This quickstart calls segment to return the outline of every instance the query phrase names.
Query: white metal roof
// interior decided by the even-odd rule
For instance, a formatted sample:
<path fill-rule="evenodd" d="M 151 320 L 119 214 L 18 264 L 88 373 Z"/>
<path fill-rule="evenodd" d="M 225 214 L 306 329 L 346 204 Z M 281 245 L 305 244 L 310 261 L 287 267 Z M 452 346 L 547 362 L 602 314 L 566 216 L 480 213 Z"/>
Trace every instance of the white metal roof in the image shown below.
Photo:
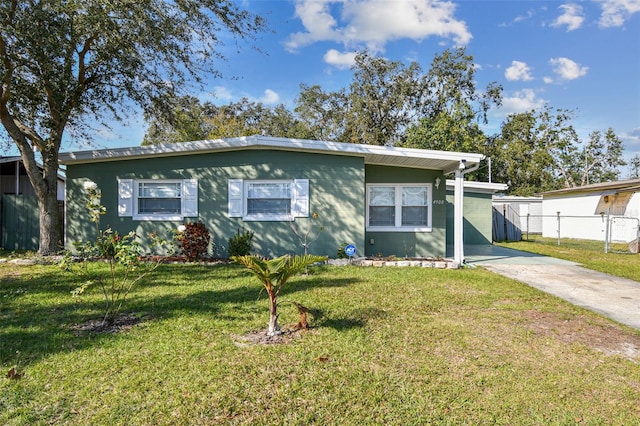
<path fill-rule="evenodd" d="M 417 149 L 323 141 L 255 136 L 221 139 L 135 147 L 80 151 L 60 153 L 59 158 L 60 162 L 65 165 L 99 162 L 119 161 L 157 157 L 179 156 L 230 151 L 263 149 L 362 157 L 365 164 L 386 165 L 390 166 L 442 170 L 446 173 L 456 170 L 462 161 L 469 167 L 478 163 L 485 157 L 481 154 Z"/>

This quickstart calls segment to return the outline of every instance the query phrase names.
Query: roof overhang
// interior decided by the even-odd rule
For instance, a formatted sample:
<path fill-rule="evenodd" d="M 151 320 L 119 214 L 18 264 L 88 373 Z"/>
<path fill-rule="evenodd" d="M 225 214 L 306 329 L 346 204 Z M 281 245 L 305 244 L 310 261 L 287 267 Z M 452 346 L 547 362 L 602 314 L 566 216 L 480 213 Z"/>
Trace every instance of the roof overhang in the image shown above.
<path fill-rule="evenodd" d="M 631 179 L 633 180 L 628 180 L 612 182 L 606 182 L 571 188 L 567 188 L 545 192 L 541 194 L 544 197 L 559 197 L 571 194 L 599 194 L 604 195 L 618 193 L 640 192 L 640 179 Z"/>
<path fill-rule="evenodd" d="M 463 184 L 464 190 L 467 192 L 484 193 L 493 194 L 497 192 L 506 191 L 508 187 L 508 184 L 471 181 L 464 181 Z M 448 178 L 446 182 L 447 190 L 454 190 L 455 181 Z"/>
<path fill-rule="evenodd" d="M 417 149 L 323 141 L 255 136 L 209 140 L 157 145 L 60 153 L 59 158 L 61 163 L 67 165 L 131 160 L 149 158 L 179 156 L 245 150 L 274 150 L 360 157 L 364 159 L 365 164 L 426 169 L 441 170 L 446 174 L 457 170 L 462 162 L 467 168 L 477 164 L 485 157 L 481 154 Z"/>

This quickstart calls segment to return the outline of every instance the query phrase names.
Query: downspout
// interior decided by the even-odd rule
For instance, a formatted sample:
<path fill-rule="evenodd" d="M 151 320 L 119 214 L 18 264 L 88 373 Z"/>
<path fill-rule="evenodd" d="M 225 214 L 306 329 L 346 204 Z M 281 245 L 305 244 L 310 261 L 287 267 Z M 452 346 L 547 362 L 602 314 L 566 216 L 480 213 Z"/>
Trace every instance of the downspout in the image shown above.
<path fill-rule="evenodd" d="M 464 237 L 463 233 L 464 219 L 463 210 L 464 188 L 464 175 L 465 175 L 478 169 L 480 164 L 478 163 L 469 168 L 466 168 L 466 160 L 462 159 L 458 167 L 455 171 L 454 200 L 454 262 L 461 266 L 464 261 Z"/>

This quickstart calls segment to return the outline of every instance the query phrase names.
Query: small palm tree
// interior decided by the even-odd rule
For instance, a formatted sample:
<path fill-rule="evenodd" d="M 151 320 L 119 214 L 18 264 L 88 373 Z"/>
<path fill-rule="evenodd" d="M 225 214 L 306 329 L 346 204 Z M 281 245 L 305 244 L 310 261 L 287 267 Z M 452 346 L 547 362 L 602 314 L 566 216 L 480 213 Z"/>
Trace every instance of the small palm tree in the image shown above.
<path fill-rule="evenodd" d="M 326 260 L 326 256 L 307 255 L 295 256 L 286 255 L 272 259 L 267 259 L 254 255 L 236 256 L 232 256 L 231 260 L 244 266 L 259 279 L 268 294 L 270 303 L 270 317 L 268 331 L 269 336 L 281 334 L 282 332 L 278 324 L 277 303 L 277 298 L 284 285 L 293 276 L 303 271 L 308 265 Z"/>

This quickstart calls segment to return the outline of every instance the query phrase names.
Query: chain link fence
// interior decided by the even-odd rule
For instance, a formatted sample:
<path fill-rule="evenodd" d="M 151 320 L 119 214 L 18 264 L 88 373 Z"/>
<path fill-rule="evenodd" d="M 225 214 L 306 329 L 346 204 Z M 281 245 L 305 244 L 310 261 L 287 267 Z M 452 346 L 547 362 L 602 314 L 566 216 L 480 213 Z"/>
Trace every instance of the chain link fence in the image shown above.
<path fill-rule="evenodd" d="M 520 215 L 517 210 L 508 205 L 504 205 L 494 209 L 493 237 L 494 241 L 516 241 L 522 239 L 529 240 L 529 235 L 541 235 L 548 238 L 557 238 L 558 245 L 562 245 L 562 239 L 579 239 L 599 241 L 603 243 L 604 252 L 616 252 L 639 253 L 640 247 L 640 219 L 636 217 L 597 215 L 582 216 L 576 215 L 562 215 L 560 211 L 553 215 L 530 214 Z M 625 246 L 627 250 L 620 250 Z"/>

